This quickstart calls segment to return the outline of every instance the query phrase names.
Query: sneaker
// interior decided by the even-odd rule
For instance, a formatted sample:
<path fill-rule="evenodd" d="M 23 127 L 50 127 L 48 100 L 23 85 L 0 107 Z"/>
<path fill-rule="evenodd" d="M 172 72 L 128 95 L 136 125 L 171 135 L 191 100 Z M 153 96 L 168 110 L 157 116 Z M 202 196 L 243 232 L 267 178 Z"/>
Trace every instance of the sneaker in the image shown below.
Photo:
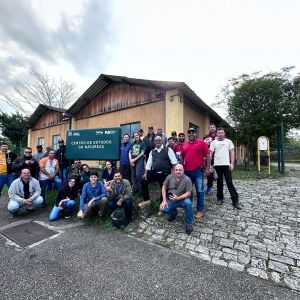
<path fill-rule="evenodd" d="M 68 214 L 66 216 L 65 214 L 65 219 L 68 219 L 72 217 L 70 216 L 72 215 Z"/>
<path fill-rule="evenodd" d="M 195 218 L 198 220 L 201 220 L 203 217 L 203 212 L 198 211 L 196 214 Z"/>
<path fill-rule="evenodd" d="M 186 234 L 189 234 L 187 235 L 191 234 L 191 233 L 193 230 L 193 226 L 191 225 L 186 225 Z"/>
<path fill-rule="evenodd" d="M 239 202 L 236 202 L 232 204 L 236 209 L 241 210 L 242 208 Z"/>
<path fill-rule="evenodd" d="M 37 212 L 37 210 L 35 209 L 26 209 L 27 213 L 33 215 L 31 214 L 36 214 Z"/>
<path fill-rule="evenodd" d="M 212 193 L 213 190 L 212 187 L 207 187 L 206 192 L 206 194 L 208 194 Z"/>
<path fill-rule="evenodd" d="M 216 204 L 218 205 L 222 205 L 223 203 L 223 199 L 217 199 Z"/>
<path fill-rule="evenodd" d="M 168 219 L 169 222 L 172 222 L 176 220 L 176 214 L 175 216 L 171 215 L 170 215 Z"/>

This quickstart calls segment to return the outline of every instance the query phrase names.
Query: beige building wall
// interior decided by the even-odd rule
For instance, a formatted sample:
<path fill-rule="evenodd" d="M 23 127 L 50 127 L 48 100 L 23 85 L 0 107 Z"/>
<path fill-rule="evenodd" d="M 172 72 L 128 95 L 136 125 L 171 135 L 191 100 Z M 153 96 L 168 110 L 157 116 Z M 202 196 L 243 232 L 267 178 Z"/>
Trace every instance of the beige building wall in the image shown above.
<path fill-rule="evenodd" d="M 199 134 L 198 138 L 202 138 L 205 134 L 207 130 L 208 123 L 207 120 L 207 116 L 202 113 L 196 106 L 191 103 L 185 100 L 184 105 L 184 115 L 183 120 L 184 127 L 183 132 L 187 134 L 188 127 L 190 122 L 194 124 L 199 127 Z"/>
<path fill-rule="evenodd" d="M 166 135 L 167 137 L 171 136 L 171 132 L 175 130 L 178 133 L 183 131 L 183 113 L 184 101 L 183 97 L 176 88 L 175 90 L 170 90 L 166 91 L 166 98 L 165 102 L 166 112 Z"/>
<path fill-rule="evenodd" d="M 148 133 L 147 132 L 148 125 L 153 125 L 155 132 L 159 128 L 165 129 L 165 108 L 164 101 L 160 101 L 151 103 L 130 108 L 99 115 L 97 116 L 84 119 L 76 120 L 72 120 L 72 129 L 96 128 L 107 127 L 119 127 L 120 125 L 128 123 L 141 122 L 141 126 L 144 130 L 144 134 Z"/>
<path fill-rule="evenodd" d="M 28 142 L 29 146 L 35 149 L 38 143 L 38 138 L 42 138 L 42 136 L 45 140 L 44 150 L 47 145 L 53 146 L 52 139 L 53 135 L 60 135 L 61 138 L 65 140 L 66 138 L 66 130 L 68 129 L 68 125 L 69 124 L 65 123 L 60 125 L 37 130 L 30 130 L 29 133 L 28 138 Z"/>

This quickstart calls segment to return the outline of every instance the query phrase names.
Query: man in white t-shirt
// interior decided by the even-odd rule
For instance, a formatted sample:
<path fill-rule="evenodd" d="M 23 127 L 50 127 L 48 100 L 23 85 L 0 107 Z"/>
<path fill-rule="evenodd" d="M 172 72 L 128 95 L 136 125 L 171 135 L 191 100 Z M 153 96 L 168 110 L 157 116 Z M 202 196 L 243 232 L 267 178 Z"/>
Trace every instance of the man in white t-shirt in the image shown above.
<path fill-rule="evenodd" d="M 235 157 L 234 150 L 234 146 L 231 140 L 225 138 L 225 132 L 223 128 L 217 128 L 217 136 L 215 140 L 211 142 L 210 149 L 212 155 L 214 155 L 214 167 L 216 171 L 218 176 L 217 183 L 217 204 L 219 205 L 223 204 L 224 197 L 223 190 L 223 175 L 225 178 L 226 184 L 228 189 L 231 196 L 233 206 L 238 209 L 242 209 L 241 208 L 238 198 L 238 194 L 232 182 L 232 177 L 231 173 L 234 169 L 234 163 Z"/>

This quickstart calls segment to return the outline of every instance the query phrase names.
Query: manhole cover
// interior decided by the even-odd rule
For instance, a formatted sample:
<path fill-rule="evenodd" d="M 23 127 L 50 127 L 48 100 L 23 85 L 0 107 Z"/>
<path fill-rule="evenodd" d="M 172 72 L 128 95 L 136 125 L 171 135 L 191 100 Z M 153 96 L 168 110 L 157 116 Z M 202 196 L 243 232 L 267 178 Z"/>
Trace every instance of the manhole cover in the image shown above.
<path fill-rule="evenodd" d="M 48 238 L 54 235 L 58 234 L 59 233 L 46 227 L 35 222 L 31 221 L 26 223 L 20 224 L 3 229 L 0 229 L 0 233 L 2 234 L 16 243 L 23 247 L 26 247 L 33 244 Z"/>

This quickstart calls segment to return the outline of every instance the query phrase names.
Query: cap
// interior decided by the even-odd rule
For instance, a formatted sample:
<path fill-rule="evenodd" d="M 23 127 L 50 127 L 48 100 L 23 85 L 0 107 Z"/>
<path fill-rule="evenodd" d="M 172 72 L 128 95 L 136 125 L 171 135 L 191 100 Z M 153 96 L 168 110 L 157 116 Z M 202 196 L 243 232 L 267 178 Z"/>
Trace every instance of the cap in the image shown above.
<path fill-rule="evenodd" d="M 64 140 L 62 139 L 60 139 L 59 138 L 58 143 L 62 143 L 60 142 L 64 143 Z"/>
<path fill-rule="evenodd" d="M 143 132 L 143 129 L 141 128 L 140 127 L 139 132 Z"/>
<path fill-rule="evenodd" d="M 153 129 L 153 126 L 151 125 L 147 127 L 149 128 L 147 129 Z"/>
<path fill-rule="evenodd" d="M 176 131 L 173 131 L 172 130 L 171 135 L 177 135 Z"/>
<path fill-rule="evenodd" d="M 189 128 L 187 132 L 190 133 L 191 132 L 195 132 L 196 130 L 192 127 L 190 128 Z"/>
<path fill-rule="evenodd" d="M 43 148 L 43 146 L 41 145 L 37 145 L 36 148 Z"/>

